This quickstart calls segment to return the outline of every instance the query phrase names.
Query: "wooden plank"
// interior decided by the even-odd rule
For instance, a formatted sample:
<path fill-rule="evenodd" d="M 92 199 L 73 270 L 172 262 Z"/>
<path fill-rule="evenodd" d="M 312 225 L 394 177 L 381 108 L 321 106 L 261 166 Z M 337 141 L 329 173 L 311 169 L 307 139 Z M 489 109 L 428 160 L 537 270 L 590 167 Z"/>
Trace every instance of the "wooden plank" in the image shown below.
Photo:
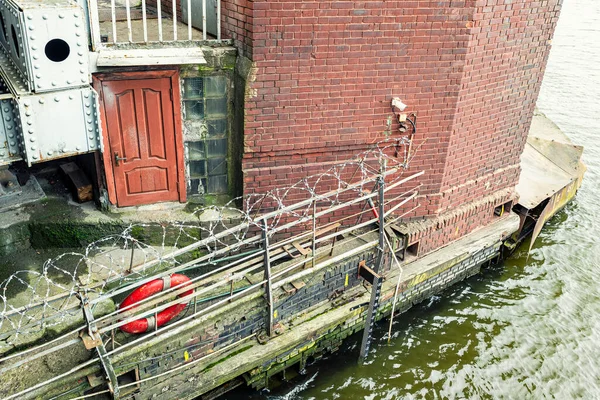
<path fill-rule="evenodd" d="M 63 164 L 59 167 L 67 179 L 69 186 L 71 186 L 75 200 L 81 203 L 93 200 L 93 188 L 89 178 L 85 174 L 73 161 L 69 163 Z"/>
<path fill-rule="evenodd" d="M 293 242 L 292 245 L 303 255 L 307 255 L 311 253 L 312 252 L 304 248 L 297 242 Z"/>

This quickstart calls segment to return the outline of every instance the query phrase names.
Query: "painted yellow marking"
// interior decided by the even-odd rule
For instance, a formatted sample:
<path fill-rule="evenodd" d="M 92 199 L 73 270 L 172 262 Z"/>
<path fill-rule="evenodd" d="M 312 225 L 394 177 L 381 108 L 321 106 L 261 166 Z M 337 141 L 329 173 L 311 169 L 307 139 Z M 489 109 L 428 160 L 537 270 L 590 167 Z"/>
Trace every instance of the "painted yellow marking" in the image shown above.
<path fill-rule="evenodd" d="M 349 274 L 346 274 L 345 279 L 345 281 L 344 286 L 348 286 L 349 282 Z"/>
<path fill-rule="evenodd" d="M 275 318 L 277 318 L 278 314 L 278 312 L 279 311 L 275 310 L 273 316 Z"/>
<path fill-rule="evenodd" d="M 190 357 L 188 352 L 187 349 L 184 353 L 184 361 L 186 362 L 188 361 Z"/>

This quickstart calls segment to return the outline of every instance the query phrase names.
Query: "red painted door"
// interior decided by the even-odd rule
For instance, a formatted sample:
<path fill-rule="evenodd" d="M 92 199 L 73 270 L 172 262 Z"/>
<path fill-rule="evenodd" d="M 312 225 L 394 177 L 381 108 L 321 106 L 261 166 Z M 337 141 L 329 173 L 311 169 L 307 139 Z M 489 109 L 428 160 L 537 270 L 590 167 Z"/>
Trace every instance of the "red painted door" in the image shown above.
<path fill-rule="evenodd" d="M 172 98 L 172 80 L 166 77 L 149 79 L 107 80 L 101 81 L 102 98 L 104 109 L 104 123 L 109 148 L 104 150 L 107 175 L 111 170 L 114 178 L 114 192 L 118 206 L 131 206 L 166 201 L 175 201 L 180 199 L 178 188 L 178 157 L 183 156 L 177 152 L 174 118 L 174 104 Z"/>

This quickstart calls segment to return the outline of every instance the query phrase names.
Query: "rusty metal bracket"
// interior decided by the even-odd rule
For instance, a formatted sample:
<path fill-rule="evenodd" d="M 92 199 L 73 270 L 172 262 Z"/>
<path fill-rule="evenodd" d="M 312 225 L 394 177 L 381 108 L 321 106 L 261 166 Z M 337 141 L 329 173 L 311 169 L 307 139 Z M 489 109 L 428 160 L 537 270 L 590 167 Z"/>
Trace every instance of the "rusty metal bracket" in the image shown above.
<path fill-rule="evenodd" d="M 366 265 L 366 262 L 367 261 L 363 260 L 359 263 L 358 268 L 358 276 L 363 278 L 364 279 L 372 285 L 374 283 L 375 279 L 379 279 L 381 278 L 379 274 L 378 274 L 372 269 Z"/>
<path fill-rule="evenodd" d="M 87 332 L 82 332 L 80 335 L 87 350 L 95 348 L 100 360 L 102 367 L 105 372 L 109 390 L 115 400 L 119 398 L 119 392 L 118 380 L 111 362 L 101 337 L 97 329 L 93 314 L 90 307 L 88 298 L 80 295 L 80 296 L 84 317 L 88 327 Z"/>

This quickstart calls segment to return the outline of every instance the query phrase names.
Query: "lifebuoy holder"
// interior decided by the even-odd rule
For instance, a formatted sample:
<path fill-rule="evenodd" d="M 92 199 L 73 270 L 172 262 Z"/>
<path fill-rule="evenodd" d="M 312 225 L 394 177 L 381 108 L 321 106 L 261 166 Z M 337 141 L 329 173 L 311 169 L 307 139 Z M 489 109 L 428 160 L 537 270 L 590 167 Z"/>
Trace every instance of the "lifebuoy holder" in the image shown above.
<path fill-rule="evenodd" d="M 155 294 L 169 289 L 176 286 L 183 288 L 187 282 L 191 282 L 190 278 L 181 274 L 172 274 L 172 275 L 150 281 L 141 286 L 136 289 L 119 305 L 119 310 L 128 307 L 128 310 L 134 310 L 141 301 Z M 152 316 L 135 320 L 121 326 L 120 329 L 124 332 L 134 334 L 149 332 L 167 323 L 184 310 L 188 302 L 175 304 Z M 186 296 L 193 293 L 195 289 L 191 289 L 178 295 L 178 297 Z"/>

